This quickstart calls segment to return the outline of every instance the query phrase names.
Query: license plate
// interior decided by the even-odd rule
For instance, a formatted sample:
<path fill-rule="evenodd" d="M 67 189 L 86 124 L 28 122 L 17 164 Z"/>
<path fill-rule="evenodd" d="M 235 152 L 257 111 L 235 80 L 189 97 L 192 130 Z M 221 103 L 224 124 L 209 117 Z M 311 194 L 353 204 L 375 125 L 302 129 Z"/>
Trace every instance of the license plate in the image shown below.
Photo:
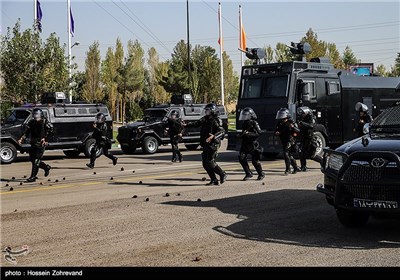
<path fill-rule="evenodd" d="M 398 207 L 398 203 L 395 201 L 386 201 L 370 200 L 354 198 L 353 203 L 354 201 L 354 207 L 357 208 L 365 208 L 384 209 L 397 209 Z"/>

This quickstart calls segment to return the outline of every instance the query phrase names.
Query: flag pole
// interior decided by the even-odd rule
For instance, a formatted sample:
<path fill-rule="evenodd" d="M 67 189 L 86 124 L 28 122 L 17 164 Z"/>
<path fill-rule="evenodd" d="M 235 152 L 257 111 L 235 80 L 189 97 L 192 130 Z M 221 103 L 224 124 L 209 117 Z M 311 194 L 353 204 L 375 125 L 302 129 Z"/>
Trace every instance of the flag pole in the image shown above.
<path fill-rule="evenodd" d="M 68 84 L 69 100 L 71 104 L 72 102 L 72 94 L 71 81 L 72 77 L 71 60 L 71 36 L 71 31 L 70 33 L 71 25 L 71 20 L 70 16 L 71 8 L 70 0 L 67 0 L 67 19 L 68 25 L 67 29 L 68 39 L 68 78 L 69 76 Z"/>
<path fill-rule="evenodd" d="M 241 9 L 241 5 L 239 5 L 239 46 L 241 49 L 242 45 L 242 17 L 241 13 L 242 13 Z M 241 66 L 243 66 L 243 52 L 240 53 Z"/>
<path fill-rule="evenodd" d="M 222 13 L 221 4 L 219 1 L 219 26 L 220 50 L 220 66 L 221 84 L 221 104 L 224 106 L 225 97 L 224 92 L 224 83 L 223 64 L 223 42 L 222 23 Z"/>
<path fill-rule="evenodd" d="M 37 29 L 37 0 L 33 0 L 34 2 L 34 20 L 35 32 Z"/>

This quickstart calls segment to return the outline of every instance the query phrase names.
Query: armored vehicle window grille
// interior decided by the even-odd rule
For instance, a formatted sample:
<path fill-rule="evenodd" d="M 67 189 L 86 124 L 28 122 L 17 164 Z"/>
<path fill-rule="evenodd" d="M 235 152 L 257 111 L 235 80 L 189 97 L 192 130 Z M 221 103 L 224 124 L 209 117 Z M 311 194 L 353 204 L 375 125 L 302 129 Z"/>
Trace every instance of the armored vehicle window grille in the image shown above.
<path fill-rule="evenodd" d="M 89 108 L 89 112 L 90 114 L 94 114 L 94 115 L 98 113 L 98 110 L 95 108 Z"/>
<path fill-rule="evenodd" d="M 400 106 L 394 106 L 396 107 L 391 107 L 387 109 L 382 113 L 376 117 L 376 119 L 370 124 L 373 126 L 393 126 L 400 127 Z"/>
<path fill-rule="evenodd" d="M 58 116 L 66 116 L 77 115 L 76 110 L 75 108 L 55 108 L 55 115 Z"/>
<path fill-rule="evenodd" d="M 87 115 L 88 113 L 87 108 L 79 108 L 78 111 L 79 114 L 82 115 Z"/>
<path fill-rule="evenodd" d="M 185 115 L 190 116 L 197 115 L 201 115 L 201 114 L 203 110 L 203 108 L 197 107 L 186 107 L 184 108 L 185 114 Z"/>

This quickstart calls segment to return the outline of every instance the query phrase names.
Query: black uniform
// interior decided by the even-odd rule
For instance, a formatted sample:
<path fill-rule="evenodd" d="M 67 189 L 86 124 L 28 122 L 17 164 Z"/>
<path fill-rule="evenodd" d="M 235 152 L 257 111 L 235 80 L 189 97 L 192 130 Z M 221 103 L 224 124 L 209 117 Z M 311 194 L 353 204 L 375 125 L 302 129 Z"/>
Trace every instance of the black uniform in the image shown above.
<path fill-rule="evenodd" d="M 313 138 L 314 120 L 312 115 L 311 114 L 307 114 L 305 115 L 300 117 L 298 121 L 300 132 L 300 158 L 301 168 L 299 168 L 303 171 L 306 171 L 307 169 L 306 159 L 311 157 L 315 150 L 315 146 L 313 142 Z"/>
<path fill-rule="evenodd" d="M 181 119 L 177 118 L 176 119 L 170 118 L 169 117 L 167 121 L 168 125 L 168 131 L 172 148 L 172 162 L 176 162 L 178 156 L 179 163 L 180 162 L 182 162 L 182 155 L 179 149 L 178 145 L 181 140 L 181 135 L 183 128 L 182 124 Z"/>
<path fill-rule="evenodd" d="M 45 171 L 45 176 L 48 176 L 50 171 L 51 167 L 43 162 L 42 160 L 45 149 L 45 142 L 47 142 L 47 139 L 52 132 L 53 128 L 52 123 L 48 122 L 46 118 L 42 118 L 42 119 L 38 121 L 33 119 L 28 122 L 26 130 L 24 134 L 21 139 L 25 139 L 26 137 L 30 135 L 30 141 L 31 147 L 29 151 L 29 155 L 32 166 L 31 175 L 28 179 L 29 182 L 33 182 L 36 180 L 36 176 L 40 168 Z"/>
<path fill-rule="evenodd" d="M 299 132 L 297 126 L 291 118 L 287 118 L 289 119 L 284 119 L 279 121 L 275 132 L 279 132 L 279 136 L 282 144 L 284 158 L 286 167 L 285 174 L 290 173 L 290 164 L 293 168 L 293 173 L 297 173 L 298 169 L 296 161 L 293 156 L 296 151 L 296 136 Z"/>
<path fill-rule="evenodd" d="M 92 136 L 96 141 L 91 150 L 90 163 L 86 165 L 91 168 L 94 168 L 94 166 L 96 158 L 97 150 L 102 149 L 105 156 L 109 158 L 113 161 L 113 165 L 116 165 L 117 161 L 117 157 L 114 156 L 109 153 L 109 149 L 111 148 L 111 141 L 107 136 L 107 125 L 105 122 L 101 123 L 96 123 L 96 121 L 93 125 L 94 129 Z"/>
<path fill-rule="evenodd" d="M 356 130 L 358 137 L 362 137 L 364 134 L 363 130 L 364 126 L 366 123 L 370 123 L 372 121 L 372 117 L 370 116 L 368 112 L 364 112 L 364 114 L 362 117 L 360 114 L 359 120 L 357 125 Z"/>
<path fill-rule="evenodd" d="M 239 154 L 239 161 L 243 168 L 246 174 L 244 181 L 252 177 L 252 173 L 249 167 L 247 160 L 247 156 L 249 153 L 252 157 L 252 163 L 256 170 L 258 174 L 258 180 L 264 179 L 264 173 L 260 161 L 260 155 L 262 150 L 257 139 L 261 134 L 261 130 L 257 121 L 255 120 L 245 120 L 242 127 L 242 132 L 241 136 L 242 140 L 241 146 Z"/>
<path fill-rule="evenodd" d="M 211 180 L 209 185 L 218 185 L 218 181 L 215 174 L 219 174 L 221 183 L 225 182 L 226 178 L 226 173 L 220 168 L 216 162 L 217 152 L 219 148 L 221 143 L 221 139 L 225 132 L 225 131 L 222 127 L 220 119 L 216 116 L 209 115 L 211 116 L 205 116 L 199 120 L 188 124 L 187 127 L 196 127 L 201 126 L 200 137 L 200 144 L 203 148 L 202 157 L 202 163 L 204 168 L 208 174 Z M 211 133 L 214 137 L 209 144 L 205 140 L 210 137 Z"/>

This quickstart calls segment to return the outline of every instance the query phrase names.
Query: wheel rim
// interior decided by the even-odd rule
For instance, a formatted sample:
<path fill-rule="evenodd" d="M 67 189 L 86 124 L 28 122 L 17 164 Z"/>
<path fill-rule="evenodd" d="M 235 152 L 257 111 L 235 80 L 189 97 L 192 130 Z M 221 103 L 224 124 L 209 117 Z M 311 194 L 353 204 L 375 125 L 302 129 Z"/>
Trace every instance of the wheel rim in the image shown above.
<path fill-rule="evenodd" d="M 321 137 L 317 136 L 316 139 L 316 141 L 317 145 L 315 154 L 317 154 L 317 155 L 322 153 L 323 147 L 323 143 Z"/>
<path fill-rule="evenodd" d="M 156 143 L 153 141 L 149 141 L 147 146 L 149 151 L 153 152 L 156 148 Z"/>
<path fill-rule="evenodd" d="M 1 159 L 7 161 L 11 159 L 13 154 L 12 150 L 10 149 L 12 148 L 6 147 L 2 147 L 0 151 L 1 155 Z"/>
<path fill-rule="evenodd" d="M 96 157 L 99 157 L 100 156 L 102 152 L 102 148 L 101 148 L 97 150 L 96 151 Z M 94 142 L 91 146 L 90 144 L 90 148 L 89 151 L 90 151 L 94 148 L 95 144 Z"/>

